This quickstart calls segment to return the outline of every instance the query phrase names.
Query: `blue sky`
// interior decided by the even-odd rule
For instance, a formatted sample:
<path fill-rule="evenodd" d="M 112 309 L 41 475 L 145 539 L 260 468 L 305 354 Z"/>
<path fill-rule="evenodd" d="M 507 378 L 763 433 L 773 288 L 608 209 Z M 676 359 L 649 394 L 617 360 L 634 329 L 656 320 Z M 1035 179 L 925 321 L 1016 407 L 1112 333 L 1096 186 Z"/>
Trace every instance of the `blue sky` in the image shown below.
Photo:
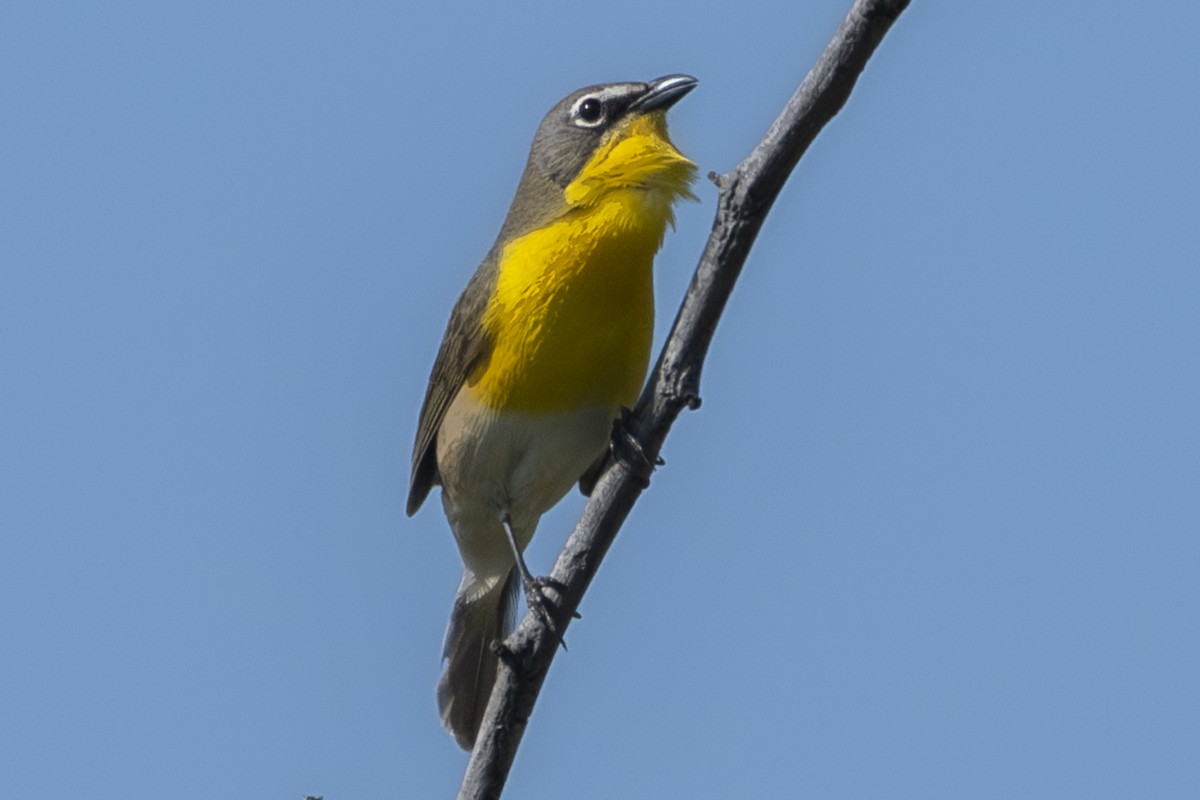
<path fill-rule="evenodd" d="M 849 104 L 811 147 L 768 220 L 722 323 L 703 376 L 703 407 L 677 423 L 660 469 L 605 562 L 548 680 L 509 782 L 510 797 L 1173 798 L 1200 793 L 1200 321 L 1199 12 L 1193 4 L 916 3 L 877 52 Z M 437 503 L 403 517 L 408 458 L 425 381 L 451 304 L 496 233 L 541 114 L 579 85 L 688 71 L 702 82 L 671 114 L 676 144 L 705 170 L 727 171 L 751 149 L 829 38 L 850 2 L 566 5 L 560 4 L 18 3 L 0 12 L 0 784 L 11 797 L 356 798 L 451 796 L 466 758 L 439 728 L 433 703 L 441 640 L 460 566 Z M 660 342 L 708 232 L 716 190 L 702 182 L 657 262 Z M 547 569 L 582 506 L 574 494 L 544 519 L 530 562 Z"/>

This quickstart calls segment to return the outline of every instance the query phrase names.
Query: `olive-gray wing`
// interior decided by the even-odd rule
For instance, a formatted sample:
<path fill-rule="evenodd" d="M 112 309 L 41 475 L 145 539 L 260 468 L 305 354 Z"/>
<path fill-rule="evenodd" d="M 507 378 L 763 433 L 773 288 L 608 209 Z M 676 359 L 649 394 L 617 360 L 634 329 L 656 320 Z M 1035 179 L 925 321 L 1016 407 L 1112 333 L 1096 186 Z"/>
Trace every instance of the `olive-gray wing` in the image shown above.
<path fill-rule="evenodd" d="M 490 258 L 477 270 L 455 304 L 433 367 L 420 415 L 412 457 L 412 470 L 406 512 L 410 516 L 416 512 L 439 479 L 436 457 L 436 436 L 449 405 L 475 366 L 491 352 L 491 342 L 482 328 L 483 315 L 495 281 L 494 263 Z"/>

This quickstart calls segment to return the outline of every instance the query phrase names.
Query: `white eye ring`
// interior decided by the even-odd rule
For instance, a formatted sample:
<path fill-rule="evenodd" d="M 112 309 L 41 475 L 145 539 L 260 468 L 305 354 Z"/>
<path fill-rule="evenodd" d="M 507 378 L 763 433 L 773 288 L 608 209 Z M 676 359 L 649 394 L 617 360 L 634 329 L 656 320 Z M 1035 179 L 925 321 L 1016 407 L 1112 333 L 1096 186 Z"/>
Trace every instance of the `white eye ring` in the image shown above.
<path fill-rule="evenodd" d="M 588 128 L 596 128 L 605 121 L 605 110 L 604 103 L 594 95 L 589 95 L 579 99 L 572 108 L 571 113 L 572 122 L 578 126 Z"/>

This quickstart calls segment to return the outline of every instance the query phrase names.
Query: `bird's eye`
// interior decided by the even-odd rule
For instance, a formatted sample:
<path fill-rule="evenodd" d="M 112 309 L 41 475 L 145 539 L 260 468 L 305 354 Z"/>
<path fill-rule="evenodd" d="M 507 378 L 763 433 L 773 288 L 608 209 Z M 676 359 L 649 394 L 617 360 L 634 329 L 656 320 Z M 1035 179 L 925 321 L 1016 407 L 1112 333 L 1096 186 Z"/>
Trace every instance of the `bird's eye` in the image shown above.
<path fill-rule="evenodd" d="M 578 123 L 588 126 L 594 126 L 602 120 L 603 114 L 603 106 L 600 100 L 594 97 L 586 97 L 577 105 L 575 115 Z"/>

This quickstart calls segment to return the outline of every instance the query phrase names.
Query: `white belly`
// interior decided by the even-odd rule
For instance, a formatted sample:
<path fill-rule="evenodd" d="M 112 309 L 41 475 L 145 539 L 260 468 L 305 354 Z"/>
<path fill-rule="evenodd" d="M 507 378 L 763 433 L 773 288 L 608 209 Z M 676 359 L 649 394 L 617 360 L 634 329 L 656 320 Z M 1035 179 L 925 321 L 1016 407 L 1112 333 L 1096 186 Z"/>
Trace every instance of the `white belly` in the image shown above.
<path fill-rule="evenodd" d="M 499 520 L 504 511 L 509 514 L 519 546 L 523 549 L 531 539 L 540 516 L 563 497 L 608 445 L 617 409 L 591 405 L 565 414 L 538 416 L 515 412 L 497 413 L 477 403 L 465 389 L 454 398 L 439 429 L 436 448 L 445 511 L 456 536 L 465 567 L 474 580 L 464 576 L 464 583 L 476 583 L 475 591 L 485 592 L 506 576 L 514 561 Z"/>

